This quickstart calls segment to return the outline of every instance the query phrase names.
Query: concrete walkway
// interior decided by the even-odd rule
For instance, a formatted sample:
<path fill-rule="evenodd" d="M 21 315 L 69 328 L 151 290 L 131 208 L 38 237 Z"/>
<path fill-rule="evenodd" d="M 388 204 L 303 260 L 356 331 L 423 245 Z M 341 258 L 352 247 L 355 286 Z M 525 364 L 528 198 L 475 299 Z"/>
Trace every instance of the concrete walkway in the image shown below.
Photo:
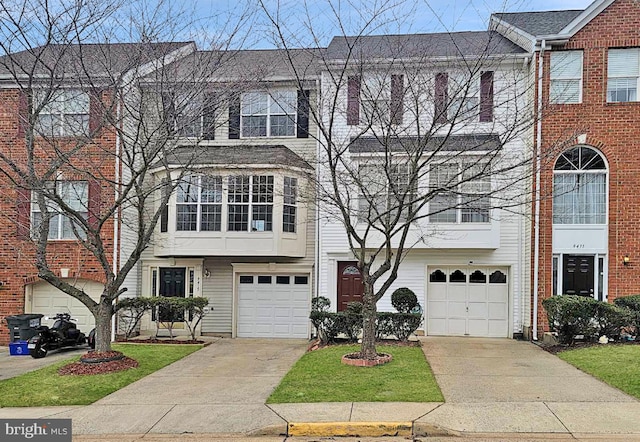
<path fill-rule="evenodd" d="M 422 338 L 423 348 L 444 394 L 446 403 L 332 403 L 265 405 L 265 400 L 291 366 L 305 351 L 308 342 L 284 340 L 222 339 L 195 353 L 88 406 L 82 407 L 0 408 L 0 418 L 34 418 L 43 417 L 72 418 L 74 435 L 80 440 L 222 440 L 245 436 L 276 436 L 274 440 L 281 440 L 301 429 L 320 431 L 309 440 L 346 433 L 366 435 L 386 425 L 391 434 L 417 437 L 472 436 L 487 439 L 581 439 L 640 440 L 640 402 L 581 372 L 530 343 L 503 339 L 445 338 Z"/>

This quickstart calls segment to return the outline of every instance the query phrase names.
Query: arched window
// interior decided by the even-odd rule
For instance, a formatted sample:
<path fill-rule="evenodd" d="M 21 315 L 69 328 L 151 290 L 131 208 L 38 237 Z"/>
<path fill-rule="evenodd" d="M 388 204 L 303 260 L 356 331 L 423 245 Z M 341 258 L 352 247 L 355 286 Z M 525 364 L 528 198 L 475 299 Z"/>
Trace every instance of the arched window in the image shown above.
<path fill-rule="evenodd" d="M 443 271 L 438 269 L 439 270 L 436 270 L 430 274 L 430 282 L 446 282 L 446 276 L 444 272 Z"/>
<path fill-rule="evenodd" d="M 466 277 L 465 273 L 460 270 L 456 270 L 450 274 L 449 281 L 452 282 L 466 282 Z"/>
<path fill-rule="evenodd" d="M 605 161 L 601 154 L 589 147 L 583 146 L 579 146 L 566 150 L 557 160 L 554 169 L 553 192 L 553 224 L 606 224 L 607 195 L 607 169 Z"/>
<path fill-rule="evenodd" d="M 482 271 L 478 270 L 477 270 L 470 274 L 469 281 L 471 283 L 486 283 L 486 276 Z"/>

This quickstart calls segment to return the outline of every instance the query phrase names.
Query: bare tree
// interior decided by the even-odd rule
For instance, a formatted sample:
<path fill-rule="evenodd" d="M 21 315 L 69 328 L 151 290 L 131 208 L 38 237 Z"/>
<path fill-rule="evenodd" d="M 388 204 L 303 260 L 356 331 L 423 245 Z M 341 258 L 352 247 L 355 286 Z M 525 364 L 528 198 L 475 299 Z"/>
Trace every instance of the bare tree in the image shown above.
<path fill-rule="evenodd" d="M 398 270 L 409 251 L 418 245 L 425 248 L 447 233 L 447 223 L 504 222 L 509 217 L 526 216 L 531 204 L 531 185 L 536 167 L 545 167 L 558 149 L 550 148 L 543 158 L 537 158 L 533 143 L 533 129 L 536 116 L 533 111 L 530 54 L 494 31 L 408 35 L 388 33 L 392 26 L 404 25 L 404 12 L 414 10 L 404 2 L 381 2 L 360 8 L 357 20 L 347 22 L 340 13 L 340 3 L 328 0 L 320 10 L 328 11 L 329 18 L 320 19 L 308 14 L 310 6 L 306 3 L 305 29 L 312 42 L 299 40 L 300 30 L 291 28 L 292 20 L 283 18 L 283 11 L 261 3 L 277 45 L 286 50 L 301 45 L 323 45 L 322 35 L 314 23 L 331 21 L 342 34 L 335 37 L 318 58 L 321 98 L 311 115 L 318 128 L 317 139 L 319 147 L 317 193 L 320 216 L 344 229 L 345 239 L 362 275 L 364 285 L 363 306 L 363 336 L 360 356 L 365 359 L 376 359 L 375 334 L 377 304 L 398 277 Z M 305 73 L 296 72 L 299 81 L 304 81 Z M 558 139 L 558 148 L 566 144 Z"/>
<path fill-rule="evenodd" d="M 195 34 L 201 41 L 211 34 L 202 32 L 211 22 L 176 9 L 171 2 L 104 2 L 96 0 L 50 2 L 43 0 L 2 2 L 0 30 L 0 79 L 10 100 L 6 108 L 20 119 L 14 127 L 3 126 L 0 153 L 0 175 L 3 187 L 18 193 L 17 216 L 12 217 L 21 245 L 21 256 L 30 257 L 38 277 L 83 303 L 96 318 L 96 351 L 109 351 L 114 301 L 127 290 L 127 280 L 150 243 L 157 225 L 164 221 L 168 199 L 198 156 L 198 149 L 191 149 L 189 155 L 175 155 L 182 147 L 174 140 L 187 135 L 192 148 L 220 123 L 209 117 L 224 100 L 205 94 L 207 80 L 221 65 L 221 56 L 199 57 L 194 42 L 180 42 Z M 204 46 L 219 55 L 231 45 L 242 45 L 240 30 L 249 33 L 250 15 L 238 9 L 233 17 L 216 17 L 219 33 Z M 97 301 L 67 277 L 90 274 L 105 285 Z M 69 266 L 70 256 L 77 260 L 68 275 L 58 269 Z M 186 60 L 188 68 L 178 68 L 180 61 Z M 182 167 L 176 172 L 176 157 Z"/>

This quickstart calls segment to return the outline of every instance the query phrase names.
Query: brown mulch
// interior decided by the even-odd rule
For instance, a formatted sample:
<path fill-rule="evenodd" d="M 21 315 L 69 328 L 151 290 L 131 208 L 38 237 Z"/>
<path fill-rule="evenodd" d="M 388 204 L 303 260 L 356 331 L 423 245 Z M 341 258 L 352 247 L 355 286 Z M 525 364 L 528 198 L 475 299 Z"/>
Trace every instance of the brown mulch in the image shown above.
<path fill-rule="evenodd" d="M 560 353 L 564 351 L 606 345 L 612 346 L 613 345 L 640 345 L 640 341 L 633 341 L 611 342 L 607 344 L 601 344 L 596 341 L 592 341 L 588 342 L 575 342 L 573 346 L 565 345 L 549 345 L 547 346 L 543 345 L 539 346 L 546 351 L 554 355 Z"/>
<path fill-rule="evenodd" d="M 206 341 L 198 340 L 180 340 L 167 338 L 165 339 L 154 338 L 140 339 L 131 339 L 127 340 L 122 338 L 115 340 L 119 343 L 129 343 L 152 344 L 204 344 Z"/>
<path fill-rule="evenodd" d="M 127 357 L 115 360 L 110 360 L 107 362 L 96 362 L 88 363 L 80 361 L 65 365 L 58 370 L 58 374 L 63 375 L 90 375 L 103 374 L 117 372 L 137 367 L 139 363 L 135 360 Z M 81 359 L 88 359 L 92 360 L 101 358 L 108 359 L 112 359 L 120 355 L 120 352 L 112 351 L 110 352 L 90 352 L 82 355 Z"/>

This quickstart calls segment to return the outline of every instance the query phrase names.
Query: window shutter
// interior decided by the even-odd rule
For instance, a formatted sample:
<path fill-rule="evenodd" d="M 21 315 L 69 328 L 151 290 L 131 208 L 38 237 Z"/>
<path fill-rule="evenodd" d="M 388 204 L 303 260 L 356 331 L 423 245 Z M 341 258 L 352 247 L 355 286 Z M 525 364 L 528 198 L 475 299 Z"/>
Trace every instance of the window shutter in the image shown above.
<path fill-rule="evenodd" d="M 434 119 L 436 123 L 445 123 L 448 121 L 447 116 L 448 94 L 448 73 L 437 73 L 435 79 L 435 84 Z"/>
<path fill-rule="evenodd" d="M 31 94 L 29 90 L 19 90 L 17 107 L 18 109 L 18 116 L 17 135 L 20 137 L 25 137 L 26 129 L 29 123 L 29 102 L 31 98 Z"/>
<path fill-rule="evenodd" d="M 240 126 L 241 122 L 240 113 L 240 94 L 231 94 L 229 101 L 229 130 L 228 139 L 240 139 Z"/>
<path fill-rule="evenodd" d="M 361 78 L 358 76 L 349 76 L 348 79 L 347 114 L 347 125 L 358 125 L 360 122 L 360 100 Z"/>
<path fill-rule="evenodd" d="M 309 113 L 310 109 L 309 106 L 310 90 L 297 90 L 297 138 L 309 138 Z"/>
<path fill-rule="evenodd" d="M 403 120 L 404 106 L 403 107 L 404 95 L 404 75 L 391 75 L 391 113 L 390 120 L 392 124 L 402 124 Z"/>
<path fill-rule="evenodd" d="M 174 100 L 173 98 L 173 94 L 166 92 L 162 94 L 162 103 L 165 121 L 164 122 L 168 134 L 171 136 L 174 134 L 175 130 L 176 113 Z"/>
<path fill-rule="evenodd" d="M 101 199 L 101 185 L 99 181 L 94 179 L 95 180 L 89 180 L 88 185 L 88 222 L 89 226 L 93 229 L 97 229 L 99 226 L 100 215 Z"/>
<path fill-rule="evenodd" d="M 216 127 L 215 122 L 215 112 L 217 104 L 217 97 L 215 93 L 207 93 L 204 95 L 203 112 L 203 139 L 208 140 L 215 140 L 215 131 Z"/>
<path fill-rule="evenodd" d="M 168 232 L 168 202 L 162 206 L 160 217 L 160 228 L 161 232 Z M 161 188 L 161 192 L 163 196 L 163 200 L 165 199 L 168 193 L 168 180 L 163 178 Z"/>
<path fill-rule="evenodd" d="M 95 134 L 98 130 L 106 124 L 105 119 L 106 115 L 104 111 L 104 104 L 102 101 L 102 95 L 103 91 L 100 89 L 90 91 L 89 96 L 89 134 L 91 135 Z"/>
<path fill-rule="evenodd" d="M 494 74 L 493 70 L 481 73 L 480 98 L 480 114 L 479 118 L 480 122 L 493 122 L 494 92 L 494 84 L 493 86 Z"/>
<path fill-rule="evenodd" d="M 19 239 L 29 239 L 30 235 L 30 215 L 31 208 L 30 204 L 31 200 L 31 193 L 28 189 L 20 188 L 17 191 L 17 199 L 16 203 L 17 215 L 17 235 Z"/>

